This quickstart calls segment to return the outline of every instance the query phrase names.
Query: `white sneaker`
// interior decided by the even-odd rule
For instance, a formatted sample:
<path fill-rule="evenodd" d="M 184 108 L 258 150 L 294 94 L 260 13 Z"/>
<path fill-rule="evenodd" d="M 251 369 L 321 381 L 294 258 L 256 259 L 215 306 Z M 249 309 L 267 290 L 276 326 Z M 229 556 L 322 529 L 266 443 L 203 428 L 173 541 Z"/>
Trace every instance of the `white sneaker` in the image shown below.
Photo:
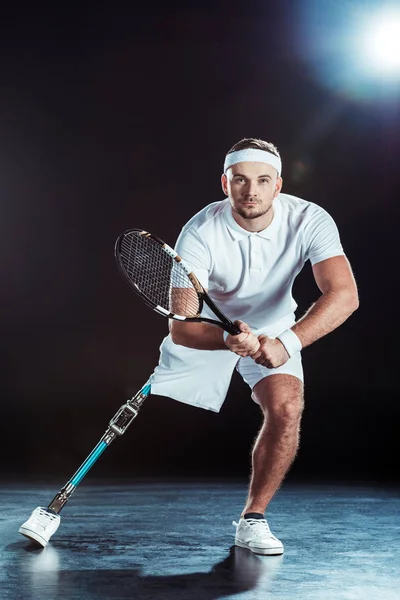
<path fill-rule="evenodd" d="M 271 555 L 279 555 L 283 554 L 283 544 L 270 531 L 267 521 L 264 519 L 256 519 L 250 518 L 248 519 L 240 518 L 239 523 L 233 521 L 233 524 L 236 528 L 235 545 L 251 550 L 254 554 Z"/>
<path fill-rule="evenodd" d="M 29 519 L 19 528 L 19 532 L 26 537 L 35 541 L 45 548 L 50 538 L 57 530 L 61 520 L 60 516 L 53 511 L 43 507 L 37 507 L 32 513 Z"/>

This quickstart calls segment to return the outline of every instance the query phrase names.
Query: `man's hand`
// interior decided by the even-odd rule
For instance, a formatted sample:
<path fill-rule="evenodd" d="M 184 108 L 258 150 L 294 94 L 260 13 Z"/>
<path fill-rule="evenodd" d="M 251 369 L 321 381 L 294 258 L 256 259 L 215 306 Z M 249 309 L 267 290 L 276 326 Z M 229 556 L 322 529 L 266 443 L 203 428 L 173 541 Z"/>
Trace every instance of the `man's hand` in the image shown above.
<path fill-rule="evenodd" d="M 256 336 L 251 331 L 248 325 L 240 320 L 236 320 L 235 323 L 242 333 L 235 335 L 228 335 L 225 341 L 225 343 L 230 350 L 242 357 L 252 356 L 260 349 L 260 344 Z"/>
<path fill-rule="evenodd" d="M 288 362 L 289 356 L 284 346 L 280 340 L 263 335 L 259 335 L 258 340 L 260 345 L 258 350 L 252 357 L 256 363 L 264 366 L 268 368 L 276 368 Z"/>

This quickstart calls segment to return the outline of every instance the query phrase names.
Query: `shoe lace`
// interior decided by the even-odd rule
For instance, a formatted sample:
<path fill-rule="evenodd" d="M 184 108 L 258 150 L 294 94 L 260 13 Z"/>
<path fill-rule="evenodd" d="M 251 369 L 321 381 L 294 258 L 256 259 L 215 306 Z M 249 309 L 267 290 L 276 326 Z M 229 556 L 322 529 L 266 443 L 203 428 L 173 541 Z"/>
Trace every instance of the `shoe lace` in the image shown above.
<path fill-rule="evenodd" d="M 45 527 L 52 525 L 53 521 L 57 519 L 57 515 L 50 513 L 49 512 L 42 509 L 40 509 L 32 515 L 32 522 L 41 526 L 45 529 L 47 528 Z"/>
<path fill-rule="evenodd" d="M 261 537 L 266 535 L 266 534 L 273 537 L 266 519 L 254 519 L 250 518 L 245 520 L 248 525 L 250 525 L 256 537 Z M 237 522 L 233 521 L 232 525 L 238 526 Z"/>
<path fill-rule="evenodd" d="M 271 535 L 271 532 L 268 524 L 266 520 L 267 519 L 253 519 L 249 518 L 251 519 L 246 519 L 246 521 L 252 528 L 257 536 L 261 536 L 266 534 Z"/>

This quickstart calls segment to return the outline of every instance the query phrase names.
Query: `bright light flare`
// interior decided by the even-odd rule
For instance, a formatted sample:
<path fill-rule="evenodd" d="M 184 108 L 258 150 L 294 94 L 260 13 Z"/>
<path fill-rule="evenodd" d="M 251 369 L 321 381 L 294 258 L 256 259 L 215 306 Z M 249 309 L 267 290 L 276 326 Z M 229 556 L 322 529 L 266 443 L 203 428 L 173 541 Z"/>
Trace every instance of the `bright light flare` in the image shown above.
<path fill-rule="evenodd" d="M 400 96 L 400 0 L 323 0 L 301 0 L 300 17 L 292 31 L 296 46 L 297 55 L 307 64 L 311 76 L 325 87 L 339 96 L 360 102 L 397 102 Z"/>
<path fill-rule="evenodd" d="M 393 10 L 371 18 L 367 25 L 364 40 L 364 48 L 360 51 L 365 52 L 366 68 L 370 68 L 374 71 L 383 75 L 396 76 L 400 76 L 400 10 Z"/>

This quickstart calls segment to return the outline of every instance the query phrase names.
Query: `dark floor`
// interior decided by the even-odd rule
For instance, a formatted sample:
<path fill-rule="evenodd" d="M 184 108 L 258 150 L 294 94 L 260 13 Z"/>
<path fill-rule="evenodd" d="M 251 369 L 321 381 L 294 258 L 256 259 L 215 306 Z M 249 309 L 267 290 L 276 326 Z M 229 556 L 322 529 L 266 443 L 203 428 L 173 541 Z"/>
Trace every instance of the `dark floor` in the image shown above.
<path fill-rule="evenodd" d="M 160 482 L 127 484 L 122 483 L 82 484 L 61 513 L 61 526 L 45 549 L 34 547 L 16 531 L 38 505 L 46 506 L 58 490 L 49 486 L 2 485 L 0 499 L 1 552 L 0 557 L 0 598 L 8 600 L 106 599 L 205 600 L 228 599 L 251 600 L 400 600 L 400 501 L 398 492 L 394 488 L 286 485 L 278 493 L 269 510 L 269 522 L 272 530 L 285 544 L 285 557 L 263 557 L 233 546 L 234 528 L 230 523 L 239 517 L 246 491 L 246 483 L 166 483 Z"/>

